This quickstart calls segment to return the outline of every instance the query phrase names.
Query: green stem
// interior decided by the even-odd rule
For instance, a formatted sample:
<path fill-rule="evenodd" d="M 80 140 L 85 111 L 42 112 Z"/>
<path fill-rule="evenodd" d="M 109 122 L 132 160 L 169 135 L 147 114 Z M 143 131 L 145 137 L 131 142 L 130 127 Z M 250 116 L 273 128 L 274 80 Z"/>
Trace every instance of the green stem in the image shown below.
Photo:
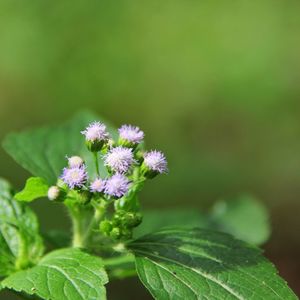
<path fill-rule="evenodd" d="M 92 153 L 94 154 L 94 158 L 96 169 L 97 175 L 100 176 L 99 165 L 98 157 L 98 153 L 96 152 Z"/>
<path fill-rule="evenodd" d="M 107 204 L 104 202 L 100 203 L 102 204 L 96 204 L 94 205 L 95 211 L 94 215 L 83 237 L 84 241 L 89 241 L 90 237 L 93 232 L 93 231 L 99 223 L 105 213 L 107 208 Z"/>
<path fill-rule="evenodd" d="M 95 211 L 93 217 L 91 214 L 91 207 L 87 210 L 80 206 L 69 207 L 73 226 L 73 236 L 72 247 L 86 248 L 87 247 L 94 229 L 98 226 L 99 222 L 105 213 L 107 208 L 107 203 L 104 201 L 100 203 L 94 203 L 94 207 Z"/>
<path fill-rule="evenodd" d="M 89 222 L 91 218 L 91 209 L 89 208 L 85 208 L 79 205 L 74 205 L 76 206 L 69 206 L 69 209 L 73 227 L 73 235 L 72 246 L 74 247 L 85 248 L 86 246 L 85 233 L 87 229 Z"/>
<path fill-rule="evenodd" d="M 71 215 L 72 215 L 73 231 L 73 237 L 72 246 L 75 247 L 83 248 L 85 245 L 84 246 L 84 241 L 82 237 L 83 231 L 82 221 L 80 217 L 80 213 L 76 212 L 73 211 Z"/>

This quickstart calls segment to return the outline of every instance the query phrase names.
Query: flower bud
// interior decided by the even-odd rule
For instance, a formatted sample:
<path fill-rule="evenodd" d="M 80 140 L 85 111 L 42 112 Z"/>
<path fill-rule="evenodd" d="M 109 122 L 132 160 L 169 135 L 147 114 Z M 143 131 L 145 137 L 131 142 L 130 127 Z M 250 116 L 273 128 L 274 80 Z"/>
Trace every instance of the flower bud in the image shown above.
<path fill-rule="evenodd" d="M 99 228 L 102 233 L 108 236 L 109 236 L 112 229 L 112 225 L 110 221 L 108 220 L 102 220 L 104 221 L 100 222 Z"/>
<path fill-rule="evenodd" d="M 68 164 L 70 168 L 80 167 L 84 164 L 84 160 L 81 157 L 77 156 L 73 156 L 69 158 L 68 159 Z"/>
<path fill-rule="evenodd" d="M 63 201 L 65 197 L 66 193 L 57 186 L 51 186 L 48 190 L 47 196 L 50 201 Z"/>
<path fill-rule="evenodd" d="M 111 230 L 110 234 L 110 238 L 111 237 L 114 239 L 120 239 L 121 235 L 121 233 L 120 228 L 116 227 L 115 227 Z"/>

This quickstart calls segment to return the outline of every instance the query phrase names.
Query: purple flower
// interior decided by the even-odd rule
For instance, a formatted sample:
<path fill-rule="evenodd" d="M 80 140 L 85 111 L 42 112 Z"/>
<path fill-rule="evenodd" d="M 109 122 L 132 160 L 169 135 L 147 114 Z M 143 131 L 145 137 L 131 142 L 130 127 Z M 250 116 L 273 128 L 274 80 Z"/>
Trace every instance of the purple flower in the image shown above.
<path fill-rule="evenodd" d="M 85 135 L 86 140 L 90 142 L 101 141 L 105 141 L 108 139 L 109 135 L 106 130 L 106 126 L 103 123 L 99 122 L 93 122 L 83 131 L 80 132 L 84 135 Z"/>
<path fill-rule="evenodd" d="M 167 162 L 165 156 L 162 152 L 155 150 L 153 151 L 147 152 L 144 156 L 144 163 L 146 167 L 153 171 L 160 173 L 166 173 L 168 170 L 167 166 Z"/>
<path fill-rule="evenodd" d="M 97 193 L 96 192 L 100 193 L 104 191 L 105 187 L 106 181 L 100 178 L 97 178 L 91 183 L 90 188 L 91 192 Z"/>
<path fill-rule="evenodd" d="M 121 139 L 134 144 L 138 144 L 143 140 L 144 136 L 144 132 L 139 129 L 141 128 L 130 125 L 124 125 L 118 130 Z"/>
<path fill-rule="evenodd" d="M 126 173 L 129 169 L 135 162 L 133 154 L 132 149 L 119 146 L 120 147 L 112 148 L 104 157 L 104 162 L 105 166 L 109 167 L 112 171 L 119 173 Z"/>
<path fill-rule="evenodd" d="M 64 168 L 63 171 L 63 175 L 62 173 L 61 178 L 71 189 L 78 188 L 82 188 L 86 182 L 87 180 L 87 173 L 84 165 L 82 165 L 78 167 L 68 168 Z"/>
<path fill-rule="evenodd" d="M 108 179 L 107 179 L 104 192 L 109 195 L 115 197 L 119 198 L 125 195 L 128 191 L 130 186 L 130 182 L 128 179 L 128 178 L 121 174 L 116 174 L 114 175 Z"/>

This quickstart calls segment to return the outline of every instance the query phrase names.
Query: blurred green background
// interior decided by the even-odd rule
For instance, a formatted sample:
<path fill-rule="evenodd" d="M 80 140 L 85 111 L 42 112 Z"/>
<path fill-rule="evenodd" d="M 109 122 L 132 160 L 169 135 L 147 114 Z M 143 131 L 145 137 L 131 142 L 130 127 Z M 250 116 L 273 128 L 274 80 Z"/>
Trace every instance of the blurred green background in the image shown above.
<path fill-rule="evenodd" d="M 265 247 L 267 255 L 276 263 L 281 273 L 299 293 L 300 263 L 299 257 L 300 245 L 300 202 L 300 2 L 295 0 L 211 1 L 178 0 L 166 1 L 28 1 L 0 0 L 0 139 L 9 131 L 62 121 L 81 109 L 90 108 L 115 124 L 130 123 L 138 125 L 146 131 L 148 147 L 164 150 L 169 160 L 170 174 L 148 184 L 143 195 L 144 207 L 208 207 L 219 198 L 232 196 L 244 192 L 250 192 L 265 202 L 271 212 L 274 233 L 270 241 Z M 0 149 L 1 174 L 20 188 L 28 175 Z M 57 208 L 44 203 L 38 203 L 34 207 L 41 213 L 47 211 L 42 220 L 43 228 L 66 226 L 66 215 Z M 118 284 L 110 289 L 117 299 L 141 299 L 140 288 L 129 281 L 126 293 L 117 294 Z"/>

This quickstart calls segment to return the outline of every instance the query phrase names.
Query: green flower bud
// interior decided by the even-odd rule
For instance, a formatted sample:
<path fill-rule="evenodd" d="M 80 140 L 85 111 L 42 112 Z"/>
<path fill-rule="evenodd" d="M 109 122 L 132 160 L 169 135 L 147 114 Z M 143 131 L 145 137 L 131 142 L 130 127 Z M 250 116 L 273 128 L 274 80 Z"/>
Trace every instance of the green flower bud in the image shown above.
<path fill-rule="evenodd" d="M 91 197 L 93 195 L 88 191 L 80 191 L 79 193 L 79 197 L 78 199 L 80 204 L 86 205 L 91 201 Z"/>
<path fill-rule="evenodd" d="M 108 236 L 110 235 L 110 231 L 111 232 L 113 227 L 111 222 L 108 220 L 102 220 L 104 221 L 100 222 L 99 228 L 101 232 Z"/>
<path fill-rule="evenodd" d="M 111 237 L 114 239 L 120 239 L 121 235 L 121 231 L 120 228 L 116 227 L 115 227 L 111 230 L 110 234 L 110 238 Z"/>
<path fill-rule="evenodd" d="M 127 228 L 123 228 L 121 232 L 121 237 L 119 237 L 125 240 L 132 239 L 132 230 L 131 230 Z"/>

